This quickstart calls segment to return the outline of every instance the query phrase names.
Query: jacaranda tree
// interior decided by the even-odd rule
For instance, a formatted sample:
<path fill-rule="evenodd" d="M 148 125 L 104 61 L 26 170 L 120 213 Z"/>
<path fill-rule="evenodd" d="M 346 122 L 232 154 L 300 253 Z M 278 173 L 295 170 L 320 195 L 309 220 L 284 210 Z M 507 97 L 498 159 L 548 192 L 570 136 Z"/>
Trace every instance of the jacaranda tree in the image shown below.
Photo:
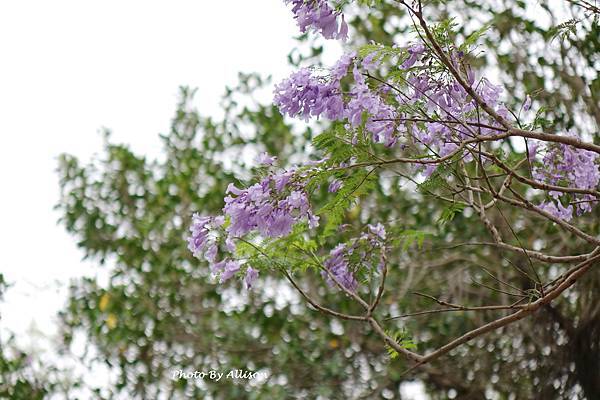
<path fill-rule="evenodd" d="M 600 338 L 599 276 L 594 263 L 600 257 L 598 139 L 598 8 L 589 2 L 540 3 L 551 17 L 546 25 L 519 0 L 500 5 L 479 1 L 442 2 L 286 0 L 305 40 L 315 41 L 308 53 L 291 53 L 299 70 L 275 86 L 273 104 L 255 104 L 248 95 L 268 84 L 248 75 L 224 98 L 225 118 L 222 122 L 200 117 L 190 106 L 192 92 L 185 89 L 170 132 L 164 136 L 164 160 L 151 161 L 107 140 L 104 157 L 85 167 L 68 155 L 60 161 L 63 221 L 86 253 L 111 267 L 108 287 L 91 278 L 73 282 L 70 304 L 63 314 L 66 342 L 83 330 L 101 361 L 112 367 L 117 377 L 114 387 L 97 389 L 97 397 L 174 398 L 395 398 L 401 383 L 419 378 L 432 398 L 599 398 Z M 266 372 L 267 380 L 174 379 L 173 373 L 233 369 Z M 321 65 L 319 38 L 342 41 L 346 52 L 334 66 Z M 575 16 L 569 20 L 558 8 L 566 6 Z"/>
<path fill-rule="evenodd" d="M 370 44 L 345 54 L 331 69 L 301 69 L 276 86 L 274 102 L 282 114 L 301 119 L 324 118 L 334 123 L 314 139 L 318 160 L 284 169 L 277 168 L 276 159 L 264 153 L 257 160 L 266 169 L 256 183 L 239 189 L 233 182 L 227 187 L 222 216 L 194 216 L 188 243 L 193 254 L 209 263 L 212 274 L 222 283 L 238 275 L 249 290 L 261 272 L 281 273 L 311 306 L 329 316 L 366 324 L 389 346 L 390 353 L 410 360 L 408 372 L 437 359 L 484 334 L 510 325 L 549 305 L 589 271 L 600 256 L 598 230 L 578 218 L 593 211 L 598 201 L 600 176 L 597 159 L 600 149 L 584 131 L 548 132 L 528 96 L 519 109 L 511 110 L 502 102 L 503 88 L 487 78 L 478 76 L 469 63 L 469 55 L 486 28 L 478 29 L 460 44 L 453 39 L 454 23 L 451 19 L 432 25 L 422 2 L 396 2 L 406 9 L 414 27 L 415 40 L 405 46 Z M 459 212 L 478 219 L 488 232 L 490 242 L 448 243 L 455 246 L 476 245 L 516 253 L 527 258 L 522 266 L 511 264 L 526 282 L 518 287 L 481 266 L 498 284 L 490 289 L 505 294 L 500 302 L 469 305 L 422 293 L 418 294 L 446 308 L 394 315 L 391 307 L 380 307 L 385 302 L 386 276 L 393 273 L 394 257 L 412 241 L 421 247 L 432 232 L 405 228 L 387 220 L 375 220 L 369 209 L 378 205 L 368 198 L 375 181 L 390 174 L 402 177 L 398 184 L 419 190 L 448 204 L 439 218 L 448 223 Z M 430 312 L 442 313 L 460 310 L 469 312 L 492 311 L 505 313 L 470 329 L 436 348 L 418 352 L 408 348 L 416 346 L 401 334 L 387 330 L 383 321 Z M 341 12 L 324 1 L 289 1 L 301 31 L 313 30 L 327 39 L 347 39 L 348 27 Z M 340 312 L 304 290 L 300 278 L 315 271 L 321 275 L 326 285 L 357 303 L 352 312 Z M 552 237 L 538 236 L 532 248 L 523 244 L 519 231 L 545 223 L 585 244 L 583 252 L 575 246 L 556 253 L 550 249 Z M 590 397 L 598 394 L 598 372 L 579 371 L 579 384 Z M 316 211 L 309 198 L 325 186 L 332 198 Z M 597 26 L 598 8 L 588 3 L 578 3 L 586 12 L 585 17 Z M 361 216 L 350 225 L 344 215 L 354 207 L 360 207 Z M 567 266 L 541 275 L 539 264 Z M 508 218 L 502 210 L 506 207 L 520 210 L 514 218 Z M 510 233 L 503 234 L 497 215 Z M 402 214 L 394 214 L 392 221 L 404 219 Z M 596 349 L 599 343 L 586 343 Z"/>

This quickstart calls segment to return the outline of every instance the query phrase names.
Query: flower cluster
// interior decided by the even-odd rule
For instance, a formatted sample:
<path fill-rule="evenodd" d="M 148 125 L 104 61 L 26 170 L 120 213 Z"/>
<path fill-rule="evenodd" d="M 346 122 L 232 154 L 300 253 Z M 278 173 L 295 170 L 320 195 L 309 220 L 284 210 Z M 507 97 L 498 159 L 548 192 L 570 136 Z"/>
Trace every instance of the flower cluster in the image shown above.
<path fill-rule="evenodd" d="M 207 216 L 193 215 L 188 242 L 188 248 L 196 258 L 207 260 L 213 275 L 218 276 L 221 283 L 245 270 L 244 283 L 247 288 L 251 288 L 258 275 L 258 271 L 247 264 L 236 261 L 233 256 L 236 250 L 235 240 L 251 232 L 257 232 L 266 237 L 280 237 L 290 233 L 294 224 L 304 219 L 310 228 L 317 227 L 319 218 L 312 213 L 307 194 L 302 183 L 302 174 L 294 170 L 271 174 L 255 184 L 245 189 L 241 189 L 232 184 L 227 187 L 223 216 Z M 256 160 L 270 167 L 276 159 L 263 152 Z"/>
<path fill-rule="evenodd" d="M 394 118 L 396 118 L 396 113 L 393 107 L 386 103 L 379 93 L 372 91 L 367 84 L 363 71 L 355 64 L 353 70 L 354 85 L 349 95 L 349 100 L 346 105 L 346 116 L 350 127 L 356 128 L 362 124 L 364 115 L 368 115 L 365 124 L 365 129 L 373 135 L 373 141 L 379 143 L 383 141 L 387 147 L 396 143 Z"/>
<path fill-rule="evenodd" d="M 301 117 L 306 120 L 312 117 L 319 117 L 322 113 L 330 120 L 338 120 L 342 118 L 344 114 L 344 106 L 340 88 L 339 80 L 329 80 L 315 76 L 307 69 L 301 69 L 275 87 L 275 92 L 274 103 L 279 106 L 280 112 L 288 115 L 292 117 Z"/>
<path fill-rule="evenodd" d="M 209 262 L 213 263 L 216 257 L 218 248 L 217 243 L 217 237 L 210 233 L 224 224 L 224 219 L 222 216 L 218 217 L 208 216 L 200 216 L 199 214 L 195 213 L 192 218 L 192 224 L 190 228 L 191 234 L 187 239 L 188 241 L 188 248 L 194 256 L 198 257 L 203 256 Z"/>
<path fill-rule="evenodd" d="M 355 292 L 358 287 L 358 282 L 355 276 L 355 271 L 357 264 L 367 268 L 372 268 L 371 260 L 376 250 L 379 250 L 380 261 L 379 262 L 379 269 L 383 266 L 383 258 L 385 250 L 386 231 L 384 226 L 380 222 L 376 225 L 369 224 L 366 231 L 362 233 L 359 237 L 352 240 L 348 243 L 341 243 L 331 250 L 328 257 L 323 264 L 324 270 L 320 271 L 322 276 L 330 287 L 334 287 L 340 285 L 350 291 Z M 350 261 L 353 256 L 356 256 L 354 262 Z"/>
<path fill-rule="evenodd" d="M 415 145 L 425 152 L 443 157 L 457 150 L 459 142 L 477 135 L 493 135 L 502 131 L 496 121 L 485 113 L 477 112 L 477 103 L 457 81 L 444 74 L 430 74 L 427 70 L 427 54 L 424 44 L 410 44 L 404 51 L 405 57 L 398 68 L 406 70 L 406 90 L 392 91 L 392 86 L 380 80 L 375 80 L 379 87 L 371 88 L 367 82 L 370 72 L 379 67 L 384 59 L 378 50 L 371 52 L 359 63 L 355 52 L 347 53 L 330 69 L 327 77 L 320 76 L 307 69 L 301 69 L 275 87 L 274 101 L 282 114 L 305 119 L 322 116 L 333 121 L 345 120 L 349 129 L 355 129 L 364 124 L 366 131 L 370 133 L 373 141 L 390 147 L 396 144 L 400 136 L 411 137 Z M 507 117 L 508 111 L 500 100 L 502 89 L 484 78 L 477 82 L 471 70 L 466 68 L 467 79 L 479 96 L 500 116 Z M 432 121 L 421 124 L 411 124 L 409 128 L 406 122 L 411 120 L 411 115 L 406 115 L 396 110 L 420 108 L 441 122 Z M 348 74 L 350 68 L 352 77 L 349 90 L 342 94 L 340 81 Z M 461 52 L 452 53 L 452 59 L 458 69 L 465 55 Z M 424 172 L 428 176 L 437 166 L 430 163 Z M 464 158 L 470 162 L 470 154 L 465 151 Z M 449 124 L 444 120 L 456 122 Z"/>
<path fill-rule="evenodd" d="M 318 32 L 326 39 L 337 39 L 346 40 L 348 32 L 348 27 L 343 16 L 340 12 L 335 12 L 329 5 L 326 0 L 283 0 L 287 4 L 291 4 L 293 13 L 301 32 L 305 33 L 309 27 Z M 338 23 L 338 18 L 341 14 L 341 21 Z"/>
<path fill-rule="evenodd" d="M 203 258 L 208 261 L 213 275 L 220 275 L 220 282 L 225 282 L 237 273 L 241 267 L 237 261 L 227 258 L 217 262 L 218 252 L 218 231 L 224 224 L 225 220 L 223 216 L 201 216 L 197 213 L 193 215 L 192 222 L 190 229 L 191 234 L 188 238 L 188 248 L 196 258 Z M 257 275 L 251 272 L 248 278 L 247 286 L 250 287 Z"/>
<path fill-rule="evenodd" d="M 335 193 L 343 186 L 343 182 L 342 181 L 338 179 L 334 179 L 329 185 L 328 188 L 328 192 L 331 193 Z"/>
<path fill-rule="evenodd" d="M 348 290 L 355 292 L 358 284 L 350 268 L 348 256 L 352 254 L 352 248 L 343 243 L 337 245 L 330 253 L 328 258 L 324 263 L 325 270 L 321 271 L 322 276 L 330 287 L 335 287 L 337 282 Z"/>
<path fill-rule="evenodd" d="M 465 141 L 478 136 L 494 136 L 507 130 L 495 120 L 495 114 L 507 119 L 509 112 L 501 101 L 502 89 L 484 78 L 477 80 L 467 64 L 463 51 L 451 50 L 446 65 L 441 65 L 423 43 L 409 43 L 405 48 L 377 46 L 375 50 L 359 58 L 356 52 L 345 53 L 326 73 L 320 74 L 317 69 L 302 68 L 275 86 L 274 101 L 282 114 L 306 120 L 323 117 L 332 121 L 343 121 L 355 145 L 363 133 L 373 141 L 391 147 L 399 143 L 401 149 L 413 152 L 411 161 L 416 170 L 428 176 L 438 167 L 436 163 L 420 164 L 416 159 L 445 157 L 459 152 L 465 162 L 473 161 Z M 306 222 L 310 228 L 318 227 L 319 219 L 311 210 L 306 187 L 308 172 L 321 172 L 325 159 L 305 164 L 309 169 L 295 169 L 270 174 L 251 186 L 241 189 L 232 184 L 227 187 L 223 215 L 212 217 L 194 214 L 187 245 L 194 256 L 208 260 L 212 272 L 222 282 L 243 274 L 245 286 L 251 289 L 258 276 L 258 271 L 244 261 L 234 260 L 235 241 L 250 233 L 273 238 L 289 235 L 297 222 Z M 364 269 L 382 268 L 386 250 L 386 230 L 382 224 L 371 225 L 359 236 L 332 249 L 324 262 L 321 274 L 330 287 L 337 286 L 355 293 Z M 600 182 L 600 171 L 597 164 L 598 154 L 563 144 L 546 144 L 540 163 L 544 166 L 533 169 L 533 176 L 537 181 L 558 186 L 595 190 Z M 331 7 L 326 0 L 283 0 L 290 5 L 302 33 L 312 28 L 328 39 L 346 39 L 348 27 L 342 14 Z M 540 208 L 562 220 L 570 220 L 575 210 L 578 215 L 590 211 L 598 199 L 590 194 L 572 194 L 550 191 L 551 200 L 541 204 Z M 255 160 L 262 167 L 273 167 L 278 159 L 262 152 Z M 450 62 L 468 84 L 466 90 L 445 68 Z M 335 193 L 344 187 L 342 180 L 334 179 L 328 185 L 328 192 Z M 470 95 L 474 91 L 494 113 L 481 112 L 479 103 Z M 392 72 L 387 78 L 378 78 L 372 75 L 380 69 Z M 529 95 L 521 108 L 526 111 L 532 106 Z M 343 168 L 356 161 L 351 158 L 336 167 Z M 536 149 L 532 149 L 531 162 L 535 161 Z M 391 64 L 380 68 L 384 62 Z"/>
<path fill-rule="evenodd" d="M 398 102 L 402 104 L 420 105 L 426 110 L 428 115 L 437 115 L 440 122 L 433 121 L 411 126 L 411 135 L 423 149 L 435 154 L 439 157 L 444 157 L 454 152 L 462 141 L 481 135 L 494 135 L 501 132 L 499 124 L 486 113 L 478 112 L 478 105 L 461 85 L 453 79 L 431 76 L 424 72 L 414 72 L 409 75 L 407 82 L 410 88 L 410 95 L 403 97 L 397 96 Z M 468 82 L 487 105 L 505 119 L 508 115 L 508 111 L 501 101 L 502 88 L 491 83 L 488 79 L 484 78 L 476 82 L 473 73 L 468 69 L 467 74 Z M 438 166 L 431 164 L 426 166 L 424 172 L 426 176 L 430 175 Z M 466 162 L 473 160 L 471 154 L 466 151 L 462 154 Z M 464 56 L 460 53 L 456 53 L 452 59 L 459 60 Z M 409 57 L 410 65 L 414 64 L 413 58 L 416 52 Z"/>
<path fill-rule="evenodd" d="M 293 224 L 305 218 L 311 228 L 318 225 L 318 218 L 311 211 L 307 195 L 301 183 L 293 180 L 294 171 L 287 171 L 279 174 L 269 175 L 260 182 L 253 185 L 246 189 L 240 189 L 231 184 L 228 187 L 227 191 L 230 195 L 225 198 L 225 206 L 223 210 L 226 216 L 230 217 L 230 224 L 226 229 L 230 237 L 239 237 L 257 229 L 264 237 L 274 237 L 285 236 L 291 232 Z"/>
<path fill-rule="evenodd" d="M 546 146 L 540 165 L 533 169 L 533 177 L 540 182 L 552 185 L 583 189 L 595 190 L 600 182 L 600 170 L 597 164 L 598 154 L 587 150 L 579 149 L 569 145 L 554 143 Z M 579 215 L 591 211 L 594 204 L 598 202 L 597 198 L 590 194 L 567 194 L 557 191 L 550 191 L 549 194 L 552 200 L 542 203 L 540 207 L 551 214 L 566 221 L 572 219 L 574 210 Z M 535 160 L 539 144 L 535 143 L 530 149 L 530 159 Z M 564 206 L 560 199 L 574 199 L 573 203 Z M 568 135 L 575 136 L 573 133 Z"/>
<path fill-rule="evenodd" d="M 274 103 L 279 107 L 281 113 L 294 117 L 300 116 L 307 120 L 311 117 L 319 117 L 323 115 L 330 120 L 347 120 L 349 127 L 355 128 L 362 124 L 364 115 L 368 116 L 364 126 L 373 136 L 373 140 L 378 143 L 383 143 L 387 146 L 392 146 L 397 140 L 395 123 L 396 113 L 393 107 L 385 102 L 381 94 L 371 90 L 367 84 L 363 68 L 355 61 L 356 53 L 352 52 L 343 55 L 339 61 L 332 67 L 328 78 L 318 76 L 312 73 L 307 69 L 302 69 L 296 72 L 275 87 Z M 354 63 L 352 74 L 354 82 L 346 96 L 347 101 L 342 94 L 340 81 L 347 75 L 349 67 Z M 372 59 L 367 66 L 371 67 L 374 61 Z"/>

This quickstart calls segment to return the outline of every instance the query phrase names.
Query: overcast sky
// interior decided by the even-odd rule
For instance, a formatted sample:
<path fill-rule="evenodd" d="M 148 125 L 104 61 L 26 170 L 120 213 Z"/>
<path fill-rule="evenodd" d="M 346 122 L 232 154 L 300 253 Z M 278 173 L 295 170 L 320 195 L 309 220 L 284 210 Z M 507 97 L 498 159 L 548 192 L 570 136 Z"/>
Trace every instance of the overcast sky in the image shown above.
<path fill-rule="evenodd" d="M 298 32 L 290 13 L 281 0 L 249 1 L 245 0 L 211 1 L 192 0 L 146 1 L 19 0 L 0 2 L 0 182 L 0 270 L 13 285 L 0 305 L 0 333 L 5 337 L 8 331 L 17 333 L 20 344 L 27 347 L 40 339 L 32 333 L 32 327 L 50 336 L 56 329 L 56 313 L 64 306 L 69 279 L 84 275 L 97 275 L 98 269 L 90 262 L 84 262 L 74 240 L 57 224 L 58 214 L 52 210 L 58 199 L 57 156 L 66 151 L 86 161 L 102 148 L 100 129 L 105 126 L 113 131 L 113 140 L 130 144 L 135 151 L 152 156 L 159 154 L 158 133 L 166 133 L 173 115 L 179 85 L 199 87 L 196 105 L 205 116 L 218 114 L 220 97 L 225 86 L 236 84 L 238 71 L 272 74 L 276 82 L 290 72 L 286 57 Z"/>
<path fill-rule="evenodd" d="M 256 71 L 282 78 L 289 70 L 285 58 L 297 32 L 289 11 L 281 0 L 239 1 L 24 1 L 0 2 L 0 131 L 2 138 L 0 149 L 1 193 L 0 200 L 1 242 L 0 267 L 6 278 L 16 284 L 7 293 L 6 303 L 0 305 L 2 314 L 1 327 L 23 332 L 34 320 L 44 331 L 51 330 L 51 320 L 66 298 L 56 292 L 72 277 L 96 272 L 90 263 L 83 263 L 74 242 L 56 222 L 59 214 L 51 210 L 58 198 L 57 156 L 64 151 L 89 160 L 92 154 L 101 150 L 100 128 L 107 127 L 114 132 L 114 140 L 131 144 L 134 150 L 153 156 L 158 154 L 158 132 L 167 132 L 174 112 L 179 84 L 199 87 L 197 105 L 203 113 L 215 115 L 225 84 L 235 84 L 238 71 Z"/>

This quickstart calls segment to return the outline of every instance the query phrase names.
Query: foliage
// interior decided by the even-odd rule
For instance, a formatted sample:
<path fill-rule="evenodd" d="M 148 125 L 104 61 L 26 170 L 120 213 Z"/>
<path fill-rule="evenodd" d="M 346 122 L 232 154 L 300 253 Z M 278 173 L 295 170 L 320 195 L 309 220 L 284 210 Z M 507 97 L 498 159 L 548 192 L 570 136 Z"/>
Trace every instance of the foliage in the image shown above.
<path fill-rule="evenodd" d="M 439 313 L 431 306 L 508 304 L 539 290 L 539 283 L 554 279 L 567 268 L 560 263 L 541 263 L 518 252 L 481 244 L 491 242 L 489 231 L 455 188 L 483 172 L 476 159 L 468 165 L 459 157 L 450 158 L 424 179 L 415 179 L 415 170 L 401 164 L 383 169 L 373 155 L 388 159 L 399 155 L 395 148 L 386 148 L 370 139 L 367 114 L 362 115 L 356 126 L 357 136 L 342 122 L 320 122 L 317 136 L 308 127 L 299 135 L 272 105 L 241 106 L 236 96 L 247 96 L 266 84 L 255 76 L 241 76 L 241 86 L 227 90 L 224 121 L 201 117 L 190 105 L 194 92 L 184 88 L 171 131 L 163 137 L 165 160 L 149 160 L 107 138 L 103 158 L 84 166 L 68 155 L 60 160 L 62 222 L 90 258 L 95 258 L 109 270 L 109 285 L 90 279 L 72 283 L 70 304 L 62 315 L 67 343 L 77 331 L 85 332 L 102 361 L 119 371 L 114 387 L 98 390 L 103 399 L 124 393 L 137 398 L 175 397 L 252 398 L 345 398 L 395 396 L 400 383 L 417 378 L 423 381 L 431 398 L 445 398 L 452 388 L 460 399 L 479 399 L 488 396 L 525 398 L 594 397 L 600 347 L 600 316 L 594 295 L 600 286 L 597 270 L 575 285 L 570 296 L 543 307 L 535 316 L 470 341 L 406 376 L 400 373 L 410 366 L 398 349 L 387 347 L 366 325 L 319 315 L 302 300 L 281 271 L 286 271 L 310 295 L 343 314 L 358 315 L 364 310 L 342 291 L 325 290 L 319 271 L 330 256 L 329 249 L 358 237 L 366 225 L 384 221 L 387 229 L 387 290 L 374 316 L 384 321 L 389 336 L 402 348 L 428 354 L 456 337 L 502 315 L 502 311 L 471 312 L 463 308 Z M 431 20 L 442 21 L 431 28 L 442 47 L 466 52 L 464 66 L 499 75 L 509 95 L 504 100 L 508 109 L 521 110 L 528 94 L 534 99 L 532 111 L 514 112 L 515 124 L 526 129 L 550 129 L 557 132 L 573 128 L 597 141 L 590 126 L 598 126 L 597 76 L 591 75 L 598 52 L 598 24 L 583 19 L 578 30 L 553 40 L 559 27 L 544 27 L 529 15 L 526 2 L 514 1 L 497 10 L 486 1 L 426 2 Z M 190 213 L 219 214 L 229 181 L 244 189 L 271 172 L 257 167 L 245 155 L 264 151 L 279 156 L 279 168 L 327 154 L 322 170 L 310 172 L 307 186 L 312 206 L 323 219 L 314 234 L 303 224 L 296 225 L 289 236 L 272 238 L 250 237 L 238 245 L 236 255 L 260 270 L 261 276 L 253 292 L 245 292 L 237 280 L 221 287 L 211 284 L 206 263 L 192 258 L 184 244 Z M 375 62 L 404 62 L 411 57 L 407 47 L 423 33 L 395 3 L 365 1 L 349 21 L 355 32 L 348 45 L 357 48 L 361 60 L 376 52 Z M 545 251 L 560 255 L 589 252 L 588 244 L 542 219 L 530 220 L 522 211 L 501 202 L 490 204 L 489 219 L 510 246 Z M 262 384 L 169 379 L 173 370 L 193 367 L 198 370 L 243 368 L 255 371 L 269 370 L 273 378 Z M 488 149 L 522 176 L 531 176 L 531 166 L 521 162 L 525 153 L 514 140 Z M 371 301 L 381 275 L 369 272 L 360 277 L 362 294 Z M 585 232 L 599 232 L 598 208 L 576 221 Z M 438 79 L 449 79 L 448 70 L 437 58 L 423 59 Z M 309 56 L 289 57 L 295 64 L 312 63 L 321 51 L 316 45 Z M 388 77 L 406 91 L 408 72 L 395 71 Z M 514 182 L 514 194 L 526 197 L 532 190 L 521 182 Z M 499 166 L 487 178 L 496 187 L 504 183 Z M 414 160 L 432 156 L 421 148 L 407 147 Z M 335 169 L 342 163 L 371 163 L 367 168 Z M 327 187 L 334 178 L 344 182 L 340 190 L 329 192 Z M 410 318 L 395 317 L 423 310 L 436 311 Z M 548 15 L 556 12 L 547 1 L 539 4 Z M 574 62 L 587 73 L 575 75 L 569 66 Z M 407 114 L 424 105 L 420 104 L 396 110 Z M 406 129 L 423 129 L 426 125 L 415 122 Z M 352 83 L 342 79 L 340 86 L 350 90 Z M 545 50 L 521 45 L 536 42 Z M 473 25 L 463 21 L 487 21 Z M 418 73 L 419 65 L 407 69 Z"/>

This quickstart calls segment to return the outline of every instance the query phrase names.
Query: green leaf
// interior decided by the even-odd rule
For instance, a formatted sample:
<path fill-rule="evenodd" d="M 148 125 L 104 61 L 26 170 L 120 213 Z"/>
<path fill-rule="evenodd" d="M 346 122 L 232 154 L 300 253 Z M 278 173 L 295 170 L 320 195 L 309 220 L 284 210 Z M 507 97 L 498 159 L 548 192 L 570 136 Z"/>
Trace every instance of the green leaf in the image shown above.
<path fill-rule="evenodd" d="M 485 24 L 479 29 L 471 33 L 459 47 L 460 50 L 466 51 L 478 42 L 480 38 L 486 34 L 492 26 L 492 21 L 490 21 Z"/>
<path fill-rule="evenodd" d="M 453 203 L 448 207 L 443 210 L 441 215 L 437 222 L 442 226 L 449 222 L 453 220 L 456 215 L 461 213 L 464 209 L 465 205 L 458 203 Z"/>

